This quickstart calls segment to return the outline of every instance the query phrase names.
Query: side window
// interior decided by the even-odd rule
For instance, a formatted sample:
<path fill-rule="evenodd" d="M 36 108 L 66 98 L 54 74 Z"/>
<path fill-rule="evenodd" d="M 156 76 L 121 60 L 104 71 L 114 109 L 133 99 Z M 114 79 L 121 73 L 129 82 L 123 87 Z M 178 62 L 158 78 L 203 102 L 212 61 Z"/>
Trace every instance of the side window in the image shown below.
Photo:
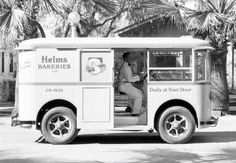
<path fill-rule="evenodd" d="M 151 49 L 149 55 L 149 81 L 188 81 L 192 80 L 192 50 L 190 49 Z"/>

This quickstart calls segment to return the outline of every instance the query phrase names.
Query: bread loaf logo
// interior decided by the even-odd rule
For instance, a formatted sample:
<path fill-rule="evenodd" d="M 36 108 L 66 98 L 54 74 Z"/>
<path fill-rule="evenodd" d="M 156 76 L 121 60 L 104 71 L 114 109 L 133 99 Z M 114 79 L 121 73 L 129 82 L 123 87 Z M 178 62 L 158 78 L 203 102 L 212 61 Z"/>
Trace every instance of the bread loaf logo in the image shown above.
<path fill-rule="evenodd" d="M 106 66 L 103 62 L 103 58 L 97 58 L 91 57 L 93 58 L 88 58 L 88 62 L 86 67 L 86 71 L 91 75 L 94 76 L 99 74 L 106 70 Z"/>

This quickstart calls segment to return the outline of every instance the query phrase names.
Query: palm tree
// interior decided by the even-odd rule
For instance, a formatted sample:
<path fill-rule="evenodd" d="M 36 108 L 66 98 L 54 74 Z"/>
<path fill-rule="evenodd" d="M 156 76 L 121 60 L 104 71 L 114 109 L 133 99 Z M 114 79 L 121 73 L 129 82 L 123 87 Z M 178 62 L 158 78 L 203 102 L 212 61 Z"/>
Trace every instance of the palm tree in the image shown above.
<path fill-rule="evenodd" d="M 92 33 L 96 29 L 100 27 L 109 22 L 109 26 L 108 30 L 105 35 L 109 36 L 109 34 L 113 28 L 114 21 L 121 15 L 122 10 L 117 10 L 118 8 L 114 0 L 57 0 L 0 0 L 0 32 L 3 33 L 4 39 L 16 44 L 17 45 L 20 42 L 27 39 L 33 38 L 37 38 L 41 34 L 42 37 L 45 37 L 45 33 L 41 25 L 38 21 L 39 15 L 44 15 L 47 13 L 54 13 L 58 14 L 63 17 L 64 20 L 66 20 L 69 13 L 74 10 L 76 12 L 81 15 L 80 27 L 78 31 L 80 35 L 85 37 Z M 15 106 L 19 105 L 18 104 L 18 89 L 16 83 Z M 103 21 L 98 21 L 95 17 L 99 16 Z M 11 116 L 15 116 L 14 112 Z M 18 79 L 16 79 L 17 84 Z M 39 29 L 40 33 L 38 33 Z"/>
<path fill-rule="evenodd" d="M 158 3 L 148 6 L 145 11 L 144 15 L 150 15 L 158 17 L 166 17 L 170 19 L 166 19 L 180 27 L 184 26 L 184 28 L 188 31 L 195 37 L 208 40 L 212 47 L 216 48 L 212 53 L 212 70 L 211 75 L 212 79 L 212 84 L 213 88 L 211 94 L 211 98 L 213 102 L 215 109 L 220 111 L 227 112 L 229 108 L 229 94 L 227 81 L 226 76 L 226 59 L 228 50 L 227 49 L 229 41 L 235 43 L 235 31 L 236 9 L 235 11 L 236 0 L 197 0 L 197 9 L 191 9 L 187 8 L 176 2 L 171 3 L 162 1 L 158 1 Z"/>
<path fill-rule="evenodd" d="M 105 35 L 106 36 L 108 36 L 110 32 L 113 28 L 112 26 L 116 19 L 120 16 L 123 11 L 122 9 L 123 9 L 121 5 L 115 1 L 113 0 L 74 0 L 72 1 L 70 9 L 66 11 L 67 15 L 72 12 L 74 12 L 78 13 L 80 17 L 80 21 L 77 25 L 77 33 L 79 37 L 88 37 L 89 35 L 93 35 L 93 31 L 94 33 L 98 28 L 103 26 L 107 23 L 110 23 L 110 27 Z M 66 28 L 65 37 L 67 37 L 70 27 L 71 29 L 71 25 L 72 24 L 68 23 Z M 120 3 L 125 4 L 125 0 Z"/>
<path fill-rule="evenodd" d="M 10 38 L 14 41 L 18 41 L 31 38 L 37 38 L 39 33 L 38 34 L 38 29 L 40 32 L 42 37 L 46 37 L 43 29 L 37 19 L 39 13 L 50 12 L 52 12 L 59 13 L 61 9 L 65 8 L 68 5 L 62 0 L 0 0 L 0 29 L 3 34 L 9 39 Z"/>
<path fill-rule="evenodd" d="M 229 105 L 229 94 L 227 81 L 226 76 L 227 72 L 226 71 L 226 60 L 228 51 L 227 48 L 229 42 L 234 42 L 235 38 L 235 32 L 234 34 L 235 24 L 235 16 L 236 12 L 235 8 L 236 2 L 235 0 L 209 0 L 205 1 L 201 0 L 200 6 L 200 10 L 194 11 L 187 16 L 186 23 L 186 28 L 193 33 L 194 36 L 209 40 L 211 46 L 215 48 L 215 50 L 212 54 L 212 80 L 213 78 L 212 84 L 214 89 L 212 91 L 211 98 L 213 99 L 216 109 L 224 111 L 228 111 Z"/>
<path fill-rule="evenodd" d="M 50 13 L 48 12 L 60 13 L 60 11 L 68 6 L 66 2 L 67 1 L 59 0 L 0 0 L 0 33 L 2 34 L 2 38 L 10 43 L 13 43 L 15 46 L 21 41 L 32 38 L 36 38 L 39 36 L 38 29 L 40 32 L 42 37 L 46 37 L 43 29 L 37 19 L 39 14 L 42 13 Z M 18 97 L 18 92 L 17 81 L 18 83 L 17 72 L 16 74 L 16 78 L 15 101 L 15 110 L 13 110 L 12 114 L 13 118 L 17 113 Z"/>

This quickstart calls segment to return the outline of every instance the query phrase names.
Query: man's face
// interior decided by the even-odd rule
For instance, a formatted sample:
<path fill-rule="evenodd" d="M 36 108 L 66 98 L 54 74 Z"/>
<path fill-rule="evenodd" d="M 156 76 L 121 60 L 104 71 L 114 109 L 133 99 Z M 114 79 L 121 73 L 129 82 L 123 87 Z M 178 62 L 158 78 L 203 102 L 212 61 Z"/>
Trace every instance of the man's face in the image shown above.
<path fill-rule="evenodd" d="M 131 56 L 129 55 L 127 55 L 127 63 L 131 64 L 132 60 L 131 61 Z"/>

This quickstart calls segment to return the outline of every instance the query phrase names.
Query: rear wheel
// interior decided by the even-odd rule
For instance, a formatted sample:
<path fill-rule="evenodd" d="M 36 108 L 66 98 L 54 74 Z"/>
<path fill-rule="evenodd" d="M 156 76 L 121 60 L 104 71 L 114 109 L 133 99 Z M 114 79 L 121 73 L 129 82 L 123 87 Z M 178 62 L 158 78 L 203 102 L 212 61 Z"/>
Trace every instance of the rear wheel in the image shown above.
<path fill-rule="evenodd" d="M 157 129 L 157 131 L 161 137 L 165 142 L 175 144 L 180 143 L 184 143 L 191 139 L 195 131 L 195 122 L 194 118 L 189 110 L 181 106 L 174 106 L 165 110 L 160 116 L 158 120 Z"/>
<path fill-rule="evenodd" d="M 71 142 L 76 137 L 78 132 L 77 130 L 76 121 L 76 117 L 72 110 L 68 109 L 70 108 L 62 107 L 55 107 L 48 111 L 43 118 L 41 125 L 41 131 L 45 139 L 49 142 L 53 144 L 66 144 Z"/>

